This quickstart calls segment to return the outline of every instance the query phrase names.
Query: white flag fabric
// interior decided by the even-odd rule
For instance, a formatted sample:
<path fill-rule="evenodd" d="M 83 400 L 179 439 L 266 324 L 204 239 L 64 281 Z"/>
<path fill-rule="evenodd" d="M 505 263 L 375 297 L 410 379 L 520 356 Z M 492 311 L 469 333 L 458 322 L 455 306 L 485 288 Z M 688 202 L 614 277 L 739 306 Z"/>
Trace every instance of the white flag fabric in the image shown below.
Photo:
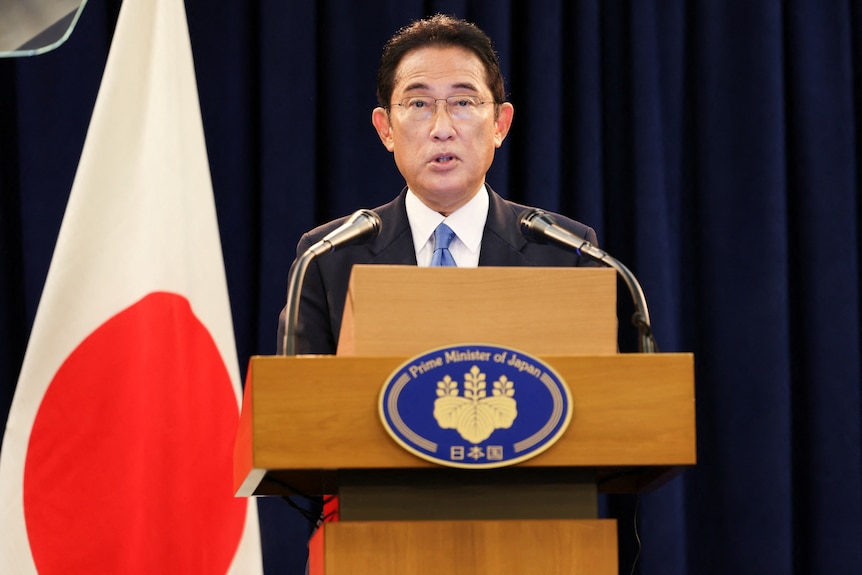
<path fill-rule="evenodd" d="M 232 453 L 241 396 L 232 321 L 183 0 L 126 0 L 123 4 L 90 126 L 29 342 L 0 451 L 0 574 L 253 574 L 263 572 L 255 501 L 233 498 Z"/>

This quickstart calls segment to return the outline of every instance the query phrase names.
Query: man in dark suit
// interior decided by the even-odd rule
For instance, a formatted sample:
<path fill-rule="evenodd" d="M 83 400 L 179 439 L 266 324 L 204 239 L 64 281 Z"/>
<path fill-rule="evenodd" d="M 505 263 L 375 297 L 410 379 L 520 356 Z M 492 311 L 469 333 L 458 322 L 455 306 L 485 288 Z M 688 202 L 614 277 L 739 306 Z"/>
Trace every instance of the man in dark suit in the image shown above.
<path fill-rule="evenodd" d="M 372 122 L 384 146 L 391 152 L 407 185 L 396 199 L 374 210 L 381 218 L 380 234 L 364 244 L 345 247 L 314 260 L 306 272 L 296 329 L 296 353 L 335 354 L 350 273 L 354 264 L 380 264 L 431 265 L 435 247 L 434 230 L 444 223 L 456 234 L 448 248 L 458 267 L 493 266 L 567 266 L 594 265 L 585 257 L 553 246 L 528 242 L 519 231 L 519 217 L 529 208 L 503 199 L 486 184 L 485 176 L 510 127 L 514 112 L 512 104 L 505 101 L 504 82 L 490 39 L 475 25 L 446 16 L 439 15 L 415 22 L 397 33 L 385 46 L 378 73 L 378 107 L 372 112 Z M 304 234 L 297 247 L 298 256 L 345 221 L 343 217 Z M 557 223 L 596 245 L 595 230 L 578 222 L 555 214 Z M 281 316 L 278 342 L 281 347 L 285 314 Z"/>

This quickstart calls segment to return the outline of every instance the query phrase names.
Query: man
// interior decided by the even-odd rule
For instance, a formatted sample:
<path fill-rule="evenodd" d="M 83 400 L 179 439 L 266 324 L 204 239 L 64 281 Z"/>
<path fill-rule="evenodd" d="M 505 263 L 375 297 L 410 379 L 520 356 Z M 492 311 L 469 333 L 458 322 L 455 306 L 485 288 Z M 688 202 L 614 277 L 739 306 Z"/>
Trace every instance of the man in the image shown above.
<path fill-rule="evenodd" d="M 356 264 L 391 264 L 432 265 L 435 229 L 443 222 L 456 234 L 448 248 L 456 266 L 568 266 L 593 265 L 587 258 L 552 246 L 528 242 L 519 231 L 519 218 L 528 208 L 503 199 L 484 182 L 496 151 L 508 135 L 514 112 L 512 104 L 505 101 L 504 82 L 490 39 L 474 24 L 439 14 L 401 29 L 385 46 L 378 73 L 378 107 L 372 112 L 372 122 L 384 146 L 393 153 L 396 164 L 407 185 L 396 199 L 374 210 L 382 221 L 379 235 L 364 244 L 341 248 L 312 262 L 305 277 L 296 329 L 296 353 L 335 354 L 351 267 Z M 302 235 L 297 248 L 298 256 L 345 221 L 343 217 Z M 557 214 L 557 223 L 596 245 L 595 230 Z M 281 347 L 285 315 L 281 316 L 278 342 Z"/>

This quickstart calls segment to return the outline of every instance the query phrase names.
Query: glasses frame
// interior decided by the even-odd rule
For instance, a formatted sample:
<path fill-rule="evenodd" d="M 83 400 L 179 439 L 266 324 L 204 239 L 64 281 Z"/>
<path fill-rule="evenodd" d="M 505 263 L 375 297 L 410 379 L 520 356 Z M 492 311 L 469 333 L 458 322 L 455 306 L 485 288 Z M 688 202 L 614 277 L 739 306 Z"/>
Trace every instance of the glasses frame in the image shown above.
<path fill-rule="evenodd" d="M 436 114 L 439 107 L 437 103 L 441 101 L 447 102 L 445 108 L 451 119 L 466 120 L 476 119 L 479 117 L 471 111 L 470 115 L 462 117 L 452 111 L 457 108 L 453 104 L 463 99 L 476 100 L 470 110 L 479 110 L 479 107 L 488 104 L 500 105 L 500 103 L 493 100 L 482 100 L 480 96 L 476 96 L 467 94 L 458 94 L 443 98 L 436 98 L 429 96 L 409 96 L 402 99 L 399 102 L 391 103 L 386 109 L 389 113 L 393 107 L 398 107 L 403 109 L 407 118 L 412 121 L 427 121 L 433 118 Z M 408 101 L 413 100 L 423 101 L 429 104 L 433 101 L 433 105 L 428 106 L 429 110 L 427 117 L 410 117 L 409 106 Z"/>

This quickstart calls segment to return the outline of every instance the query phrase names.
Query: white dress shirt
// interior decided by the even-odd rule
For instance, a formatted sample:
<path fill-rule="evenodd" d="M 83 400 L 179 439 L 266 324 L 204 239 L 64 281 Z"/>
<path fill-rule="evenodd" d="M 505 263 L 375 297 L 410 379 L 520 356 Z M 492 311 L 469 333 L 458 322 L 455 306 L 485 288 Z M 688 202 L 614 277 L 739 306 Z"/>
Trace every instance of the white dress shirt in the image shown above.
<path fill-rule="evenodd" d="M 436 228 L 443 221 L 457 234 L 448 247 L 458 267 L 477 267 L 479 259 L 482 238 L 489 207 L 489 198 L 487 190 L 483 184 L 482 189 L 466 204 L 446 217 L 428 207 L 409 189 L 406 196 L 406 209 L 413 240 L 418 267 L 429 267 L 434 249 L 433 235 Z"/>

